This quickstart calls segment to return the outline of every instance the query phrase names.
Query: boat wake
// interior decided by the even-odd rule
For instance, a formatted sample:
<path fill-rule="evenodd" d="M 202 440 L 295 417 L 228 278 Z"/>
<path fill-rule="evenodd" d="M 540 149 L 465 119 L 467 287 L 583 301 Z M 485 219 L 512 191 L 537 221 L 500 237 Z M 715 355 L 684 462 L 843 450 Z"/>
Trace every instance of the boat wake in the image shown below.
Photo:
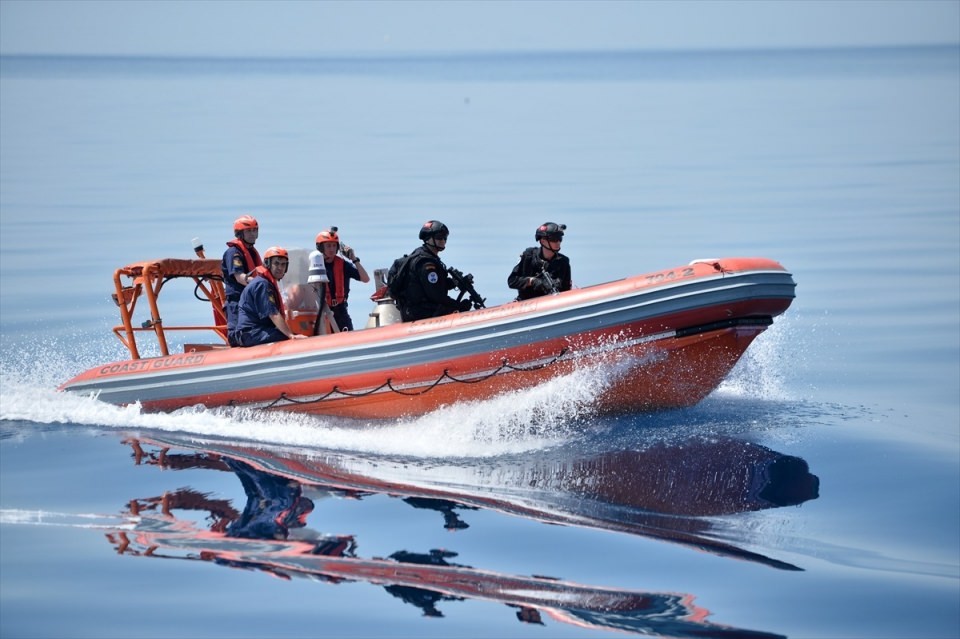
<path fill-rule="evenodd" d="M 10 365 L 20 360 L 4 357 L 0 419 L 26 422 L 188 433 L 203 436 L 224 437 L 291 446 L 428 457 L 487 457 L 552 447 L 568 440 L 577 430 L 590 405 L 612 372 L 594 368 L 554 379 L 534 388 L 519 390 L 490 400 L 449 405 L 425 416 L 386 422 L 368 422 L 332 417 L 232 408 L 208 409 L 199 405 L 169 413 L 143 412 L 138 404 L 120 407 L 83 396 L 56 391 L 57 383 L 67 377 L 70 364 L 59 353 L 30 353 L 31 359 L 44 361 L 45 366 Z"/>
<path fill-rule="evenodd" d="M 592 403 L 609 382 L 622 373 L 615 365 L 595 366 L 555 378 L 532 388 L 521 389 L 487 400 L 449 405 L 423 416 L 373 422 L 296 413 L 266 412 L 247 409 L 191 407 L 168 413 L 143 412 L 139 405 L 117 406 L 77 394 L 57 392 L 60 383 L 89 361 L 104 360 L 103 352 L 88 352 L 68 355 L 74 350 L 52 340 L 12 354 L 6 349 L 2 364 L 3 383 L 0 392 L 0 420 L 110 428 L 187 433 L 203 437 L 221 437 L 290 446 L 418 457 L 490 457 L 553 448 L 581 435 L 586 423 L 596 427 Z M 714 395 L 721 398 L 781 400 L 789 398 L 783 387 L 784 323 L 767 330 Z M 93 349 L 99 351 L 113 347 L 112 342 Z"/>
<path fill-rule="evenodd" d="M 713 395 L 719 397 L 740 397 L 750 399 L 761 399 L 771 401 L 792 401 L 796 399 L 787 389 L 786 374 L 789 366 L 798 366 L 798 356 L 792 352 L 791 340 L 796 340 L 797 330 L 792 330 L 793 317 L 784 314 L 773 325 L 757 338 L 751 346 L 741 357 L 729 376 L 722 382 Z"/>

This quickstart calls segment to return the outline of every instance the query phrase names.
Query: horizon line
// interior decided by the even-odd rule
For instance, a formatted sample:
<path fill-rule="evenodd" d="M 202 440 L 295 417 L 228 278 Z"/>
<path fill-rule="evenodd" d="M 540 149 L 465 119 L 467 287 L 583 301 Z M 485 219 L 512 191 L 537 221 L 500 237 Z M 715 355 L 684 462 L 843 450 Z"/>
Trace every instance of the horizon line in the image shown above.
<path fill-rule="evenodd" d="M 64 58 L 109 59 L 114 58 L 156 60 L 249 60 L 275 61 L 341 59 L 413 59 L 463 57 L 461 58 L 523 56 L 545 56 L 575 54 L 584 55 L 600 55 L 634 53 L 658 54 L 663 53 L 707 53 L 716 54 L 768 52 L 772 53 L 912 49 L 933 49 L 960 48 L 959 42 L 926 43 L 776 46 L 693 47 L 621 48 L 526 49 L 423 51 L 411 51 L 395 52 L 375 50 L 347 52 L 290 53 L 272 54 L 268 53 L 248 54 L 220 53 L 105 53 L 53 52 L 0 52 L 0 57 L 15 58 Z"/>

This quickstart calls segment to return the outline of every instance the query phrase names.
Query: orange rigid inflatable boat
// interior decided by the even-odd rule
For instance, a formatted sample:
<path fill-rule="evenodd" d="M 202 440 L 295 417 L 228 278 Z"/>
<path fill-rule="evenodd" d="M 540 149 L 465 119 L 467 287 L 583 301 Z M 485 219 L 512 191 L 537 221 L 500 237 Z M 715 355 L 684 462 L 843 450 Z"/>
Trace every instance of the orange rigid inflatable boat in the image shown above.
<path fill-rule="evenodd" d="M 773 259 L 738 257 L 694 261 L 686 265 L 528 300 L 483 309 L 481 298 L 472 311 L 407 323 L 396 321 L 397 311 L 390 298 L 377 298 L 368 328 L 351 332 L 319 332 L 309 338 L 243 348 L 226 346 L 219 259 L 170 259 L 139 263 L 116 270 L 114 297 L 124 322 L 113 331 L 131 352 L 131 359 L 95 367 L 64 383 L 60 390 L 91 395 L 118 406 L 138 403 L 147 411 L 169 411 L 190 406 L 236 406 L 323 414 L 362 419 L 381 419 L 420 415 L 453 403 L 487 399 L 506 392 L 528 388 L 584 367 L 604 367 L 605 384 L 595 399 L 598 412 L 650 411 L 695 405 L 717 387 L 756 337 L 792 304 L 795 286 L 792 275 Z M 193 278 L 196 297 L 212 305 L 213 324 L 206 326 L 171 326 L 161 319 L 158 300 L 163 285 L 174 278 Z M 312 334 L 317 313 L 299 315 L 294 299 L 306 284 L 288 275 L 283 281 L 291 328 Z M 174 331 L 203 331 L 215 338 L 216 344 L 184 344 L 182 353 L 171 353 L 167 343 Z M 161 356 L 141 358 L 137 338 L 144 333 L 155 334 Z M 136 326 L 132 316 L 140 299 L 147 298 L 149 319 Z"/>

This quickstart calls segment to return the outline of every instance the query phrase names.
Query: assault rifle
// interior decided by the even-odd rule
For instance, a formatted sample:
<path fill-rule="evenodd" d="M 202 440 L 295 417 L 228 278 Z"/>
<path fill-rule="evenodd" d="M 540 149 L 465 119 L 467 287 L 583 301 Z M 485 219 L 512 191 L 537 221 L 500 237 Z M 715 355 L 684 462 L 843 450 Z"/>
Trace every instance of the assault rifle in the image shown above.
<path fill-rule="evenodd" d="M 455 287 L 461 291 L 458 301 L 464 297 L 464 295 L 469 295 L 469 297 L 474 309 L 480 309 L 485 308 L 485 299 L 480 296 L 473 287 L 473 278 L 472 274 L 465 274 L 461 271 L 457 269 L 448 267 L 447 271 L 454 283 Z"/>
<path fill-rule="evenodd" d="M 539 281 L 535 289 L 541 291 L 545 294 L 556 294 L 561 292 L 561 282 L 549 273 L 548 268 L 549 262 L 545 260 L 539 255 L 539 251 L 537 251 L 535 264 L 539 266 L 540 271 L 536 278 Z"/>
<path fill-rule="evenodd" d="M 546 263 L 542 263 L 541 272 L 540 277 L 546 285 L 547 292 L 551 294 L 556 294 L 560 292 L 560 282 L 549 273 L 546 268 Z"/>

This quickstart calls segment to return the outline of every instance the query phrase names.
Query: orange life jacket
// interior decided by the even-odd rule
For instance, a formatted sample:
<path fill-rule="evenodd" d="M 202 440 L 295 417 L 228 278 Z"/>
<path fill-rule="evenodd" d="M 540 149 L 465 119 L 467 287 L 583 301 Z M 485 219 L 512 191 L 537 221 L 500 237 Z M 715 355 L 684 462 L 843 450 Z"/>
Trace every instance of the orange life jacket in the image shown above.
<path fill-rule="evenodd" d="M 238 248 L 243 255 L 248 273 L 254 270 L 255 268 L 264 265 L 257 250 L 252 246 L 248 245 L 240 239 L 238 238 L 227 242 L 226 245 Z"/>
<path fill-rule="evenodd" d="M 285 308 L 282 295 L 280 293 L 278 282 L 273 276 L 269 269 L 261 265 L 255 268 L 254 271 L 255 275 L 259 277 L 264 277 L 270 284 L 273 290 L 277 303 L 277 307 L 279 312 L 282 317 L 286 318 L 285 312 Z"/>
<path fill-rule="evenodd" d="M 332 283 L 336 283 L 336 297 L 332 297 L 331 290 L 333 287 L 328 285 L 326 288 L 326 302 L 328 307 L 333 307 L 343 303 L 345 301 L 344 268 L 344 262 L 340 257 L 335 257 L 332 263 L 332 269 L 327 268 L 328 277 Z"/>

